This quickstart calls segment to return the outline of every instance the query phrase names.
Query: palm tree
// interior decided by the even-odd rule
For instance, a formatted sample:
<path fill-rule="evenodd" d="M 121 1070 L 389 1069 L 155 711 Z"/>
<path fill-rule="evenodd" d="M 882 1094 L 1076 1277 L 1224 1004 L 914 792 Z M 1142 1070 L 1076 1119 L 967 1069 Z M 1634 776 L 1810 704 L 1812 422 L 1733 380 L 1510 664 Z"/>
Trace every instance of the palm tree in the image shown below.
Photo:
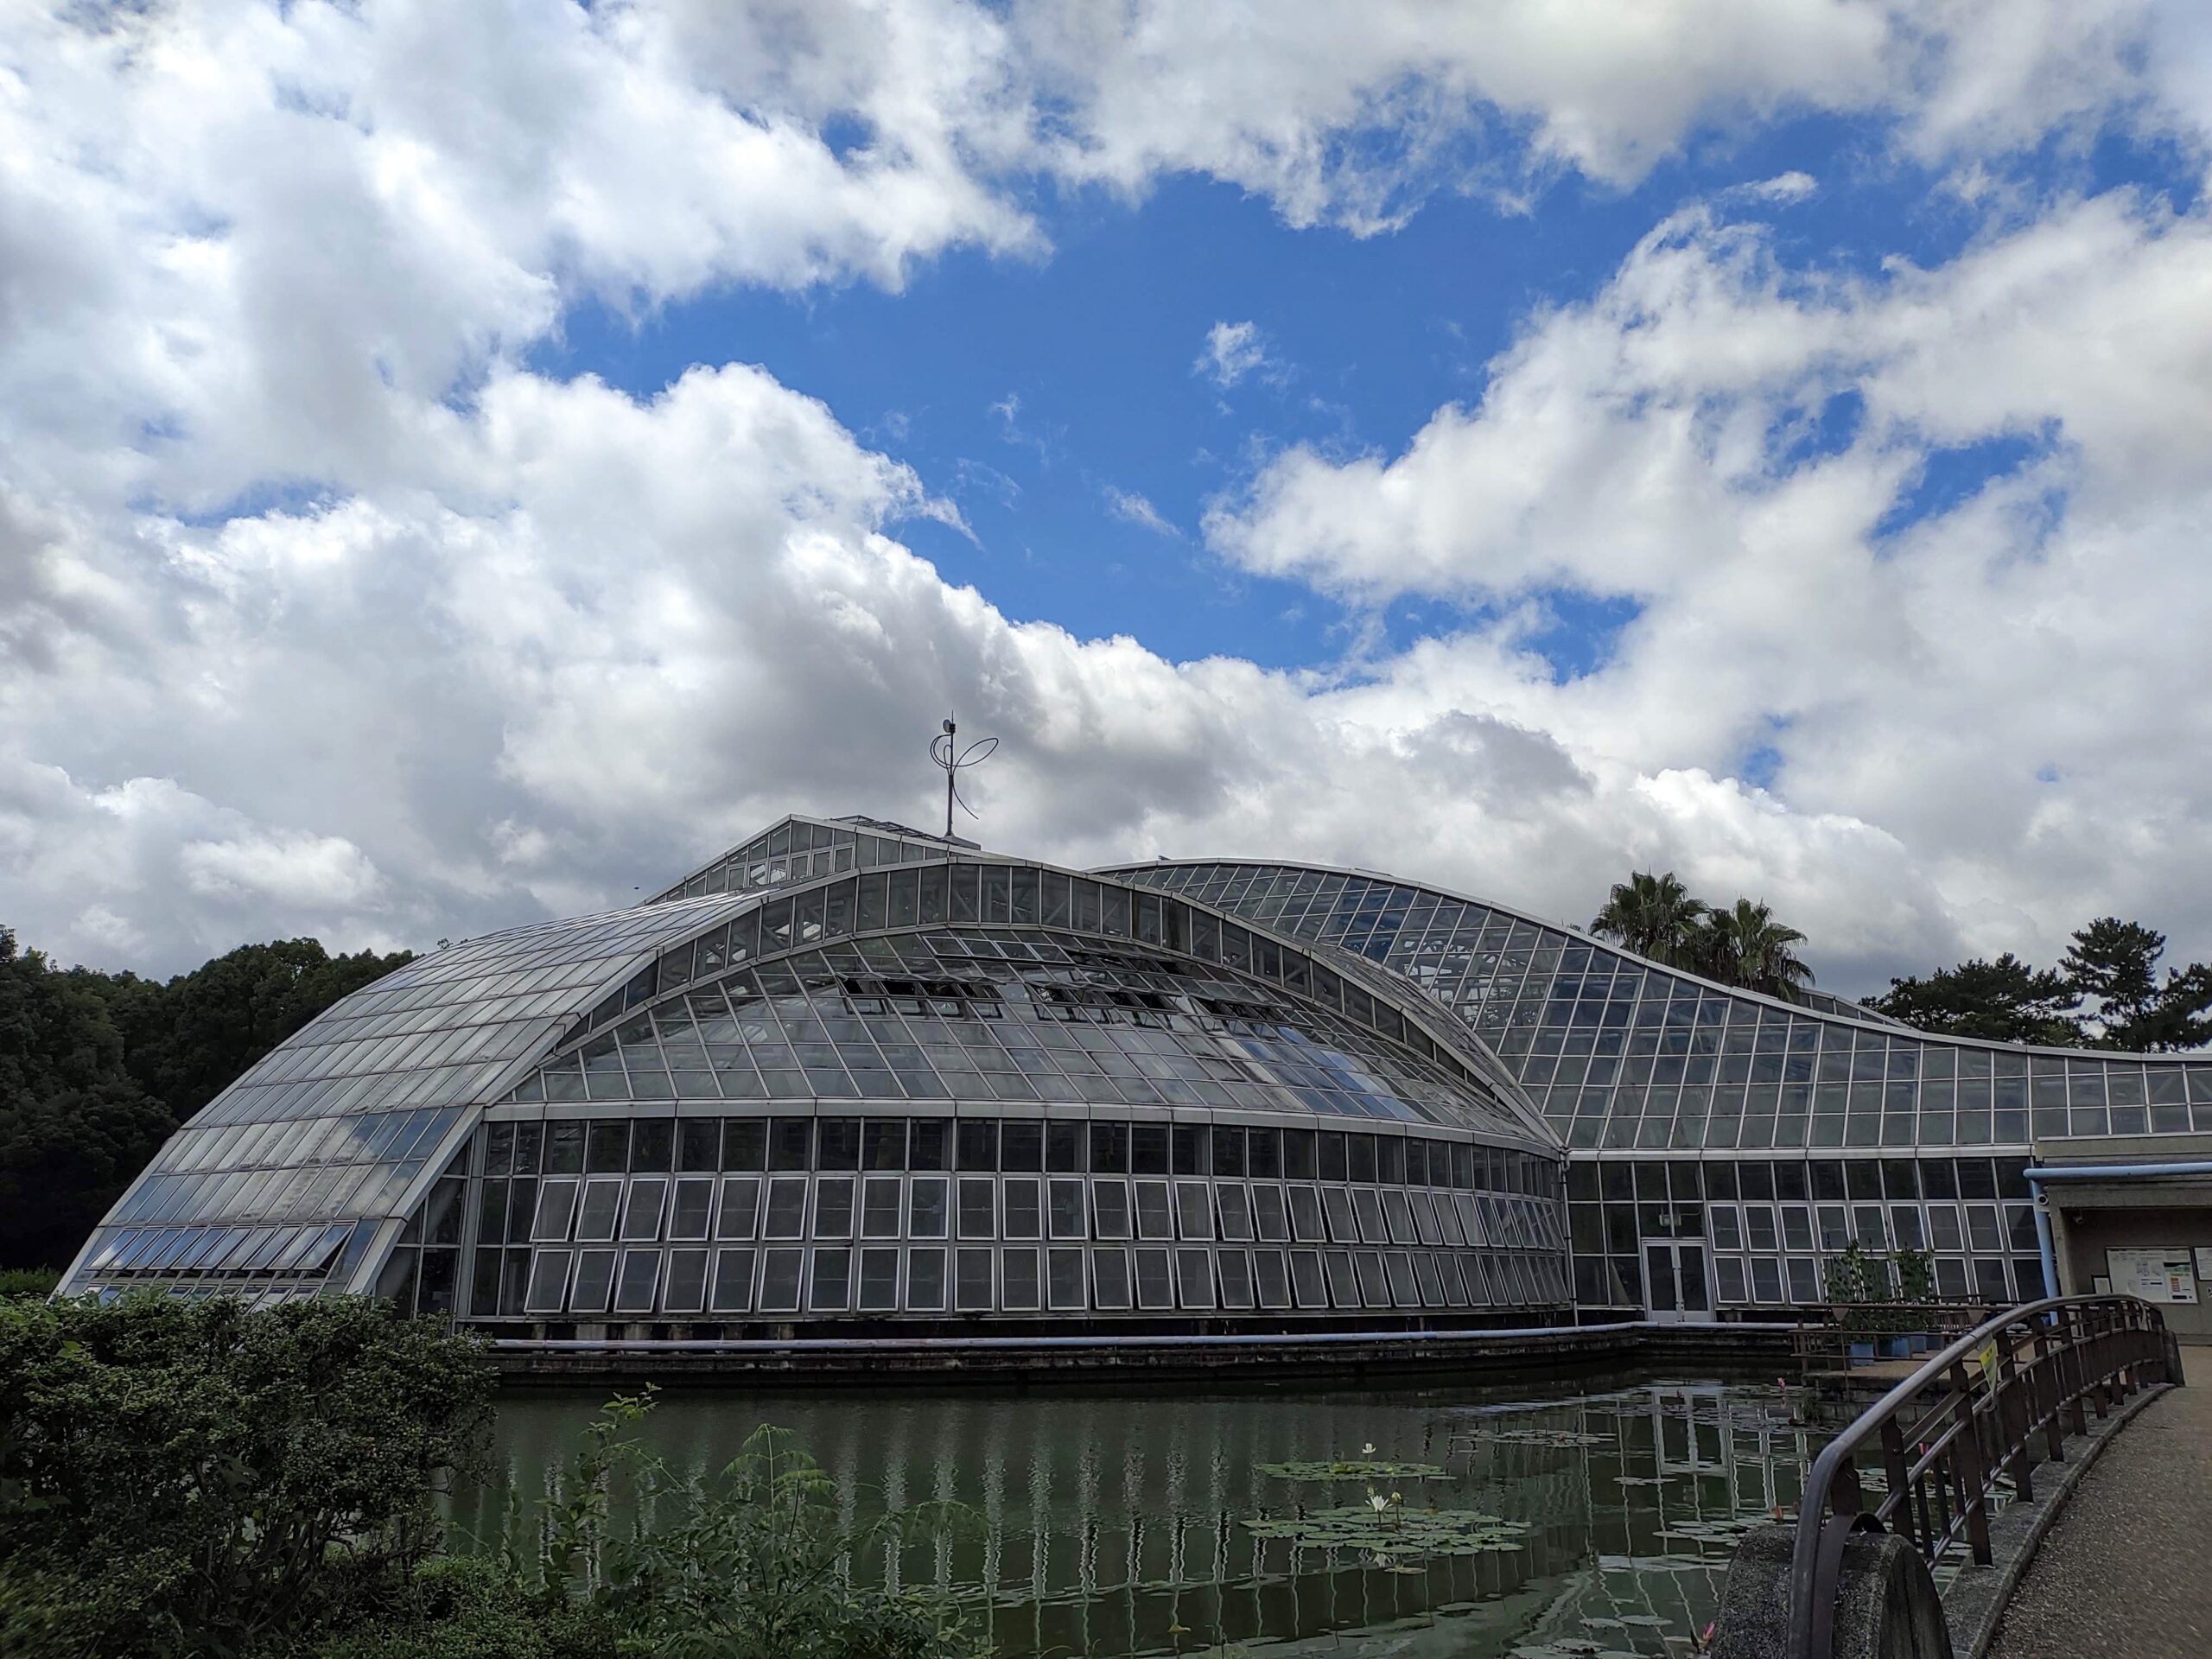
<path fill-rule="evenodd" d="M 1617 943 L 1647 959 L 1670 966 L 1692 967 L 1709 907 L 1689 895 L 1675 874 L 1639 872 L 1611 888 L 1605 904 L 1591 924 L 1591 932 Z"/>
<path fill-rule="evenodd" d="M 1796 1000 L 1802 988 L 1813 983 L 1814 972 L 1793 950 L 1806 937 L 1800 931 L 1776 920 L 1767 904 L 1739 898 L 1732 907 L 1713 912 L 1703 930 L 1707 952 L 1701 970 L 1723 982 L 1787 1000 Z"/>

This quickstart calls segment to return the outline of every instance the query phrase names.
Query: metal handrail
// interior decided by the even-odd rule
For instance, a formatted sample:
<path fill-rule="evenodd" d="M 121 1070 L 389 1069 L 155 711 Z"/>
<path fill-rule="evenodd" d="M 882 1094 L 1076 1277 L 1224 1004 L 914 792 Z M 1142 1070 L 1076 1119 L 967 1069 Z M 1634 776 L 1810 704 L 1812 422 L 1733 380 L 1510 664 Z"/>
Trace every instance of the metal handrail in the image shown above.
<path fill-rule="evenodd" d="M 1829 1659 L 1844 1542 L 1855 1531 L 1898 1531 L 1930 1565 L 1963 1535 L 1977 1563 L 1990 1564 L 1989 1500 L 1999 1479 L 2009 1478 L 2019 1500 L 2031 1500 L 2037 1435 L 2050 1460 L 2063 1461 L 2067 1415 L 2075 1435 L 2086 1432 L 2085 1402 L 2100 1416 L 2145 1384 L 2182 1381 L 2177 1350 L 2156 1306 L 2131 1296 L 2054 1297 L 2019 1306 L 1990 1319 L 1936 1353 L 1858 1418 L 1821 1451 L 1809 1471 L 1798 1516 L 1790 1567 L 1788 1652 L 1793 1659 Z M 1855 1458 L 1863 1448 L 1878 1442 L 1887 1489 L 1873 1509 L 1866 1508 Z M 1931 1388 L 1935 1400 L 1914 1413 Z"/>

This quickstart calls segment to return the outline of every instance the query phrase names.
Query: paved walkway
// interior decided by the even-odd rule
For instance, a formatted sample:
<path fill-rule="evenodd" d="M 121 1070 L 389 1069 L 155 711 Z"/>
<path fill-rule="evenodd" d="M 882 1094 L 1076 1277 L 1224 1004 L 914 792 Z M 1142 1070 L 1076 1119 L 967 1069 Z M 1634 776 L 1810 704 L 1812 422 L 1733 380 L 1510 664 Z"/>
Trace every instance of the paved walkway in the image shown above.
<path fill-rule="evenodd" d="M 2113 1440 L 2077 1484 L 2021 1578 L 1989 1649 L 1989 1659 L 2081 1659 L 2081 1656 L 2110 1656 L 2110 1659 L 2207 1659 L 2212 1649 L 2212 1348 L 2184 1348 L 2183 1363 L 2193 1385 L 2171 1390 L 2149 1405 Z"/>

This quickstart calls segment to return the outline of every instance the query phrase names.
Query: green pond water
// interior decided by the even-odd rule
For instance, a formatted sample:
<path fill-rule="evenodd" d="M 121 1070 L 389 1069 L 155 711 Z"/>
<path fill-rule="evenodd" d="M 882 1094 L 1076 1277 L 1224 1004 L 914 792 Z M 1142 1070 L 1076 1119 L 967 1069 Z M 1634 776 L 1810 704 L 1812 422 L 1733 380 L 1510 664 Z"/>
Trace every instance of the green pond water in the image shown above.
<path fill-rule="evenodd" d="M 1713 1616 L 1735 1537 L 1781 1507 L 1790 1511 L 1824 1432 L 1790 1423 L 1790 1402 L 1776 1387 L 1663 1377 L 1624 1382 L 1347 1390 L 1302 1388 L 1196 1394 L 715 1390 L 664 1393 L 644 1432 L 672 1461 L 715 1468 L 764 1421 L 792 1428 L 836 1479 L 850 1512 L 939 1497 L 960 1500 L 982 1517 L 981 1531 L 860 1569 L 949 1586 L 971 1599 L 1005 1659 L 1071 1656 L 1331 1654 L 1368 1659 L 1568 1659 L 1568 1656 L 1680 1656 Z M 494 1467 L 505 1479 L 459 1496 L 453 1516 L 463 1539 L 490 1545 L 507 1525 L 527 1525 L 600 1405 L 600 1396 L 518 1391 L 501 1402 Z M 1325 1466 L 1340 1462 L 1425 1465 L 1442 1472 L 1366 1478 Z"/>

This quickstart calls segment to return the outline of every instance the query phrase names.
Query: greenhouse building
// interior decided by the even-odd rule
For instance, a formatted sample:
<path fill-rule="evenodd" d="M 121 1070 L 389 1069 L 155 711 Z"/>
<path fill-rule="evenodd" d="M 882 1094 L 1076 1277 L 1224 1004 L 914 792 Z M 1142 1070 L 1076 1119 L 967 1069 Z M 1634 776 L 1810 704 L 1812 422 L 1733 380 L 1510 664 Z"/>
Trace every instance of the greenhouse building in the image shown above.
<path fill-rule="evenodd" d="M 283 1297 L 370 1292 L 518 1343 L 1402 1331 L 1748 1316 L 1823 1300 L 1822 1259 L 1855 1241 L 1872 1252 L 1926 1251 L 1938 1294 L 2005 1302 L 2041 1294 L 2056 1263 L 2088 1290 L 2101 1213 L 2080 1210 L 2039 1231 L 2035 1184 L 2069 1154 L 2137 1171 L 2212 1131 L 2212 1062 L 2040 1051 L 1926 1036 L 1830 996 L 1789 1003 L 1718 986 L 1507 908 L 1377 874 L 1287 864 L 1159 861 L 1083 874 L 868 819 L 791 817 L 633 909 L 524 927 L 441 949 L 343 1000 L 264 1058 L 174 1135 L 68 1269 L 65 1290 Z M 2147 1189 L 2114 1176 L 2101 1203 L 2132 1210 Z M 2179 1239 L 2193 1192 L 2159 1181 Z"/>

